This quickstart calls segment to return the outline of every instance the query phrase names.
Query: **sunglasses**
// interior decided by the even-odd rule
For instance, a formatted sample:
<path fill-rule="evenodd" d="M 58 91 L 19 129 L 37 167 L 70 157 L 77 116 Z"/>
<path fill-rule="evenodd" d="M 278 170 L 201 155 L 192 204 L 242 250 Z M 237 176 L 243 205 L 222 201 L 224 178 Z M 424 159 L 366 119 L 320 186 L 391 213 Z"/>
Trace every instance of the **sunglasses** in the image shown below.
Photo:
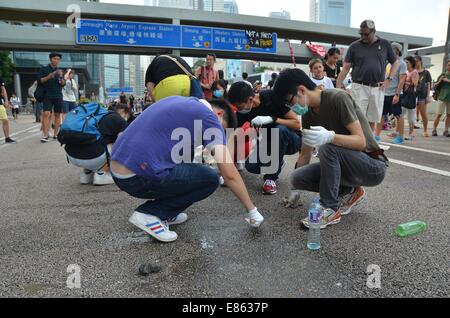
<path fill-rule="evenodd" d="M 373 31 L 371 31 L 367 33 L 359 32 L 359 35 L 362 36 L 366 37 L 370 35 Z"/>

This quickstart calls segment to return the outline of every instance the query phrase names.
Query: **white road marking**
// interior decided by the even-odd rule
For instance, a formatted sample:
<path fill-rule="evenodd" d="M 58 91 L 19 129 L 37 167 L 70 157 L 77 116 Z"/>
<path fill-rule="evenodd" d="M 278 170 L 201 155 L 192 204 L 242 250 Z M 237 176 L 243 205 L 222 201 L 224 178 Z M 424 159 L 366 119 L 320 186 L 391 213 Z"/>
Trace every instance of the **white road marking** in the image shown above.
<path fill-rule="evenodd" d="M 36 125 L 20 131 L 16 132 L 12 134 L 10 134 L 10 137 L 12 137 L 20 134 L 26 132 L 34 132 L 35 130 L 36 129 L 41 126 L 40 124 L 38 125 Z M 1 139 L 0 137 L 0 141 L 4 141 L 5 138 L 3 136 Z"/>
<path fill-rule="evenodd" d="M 450 157 L 450 153 L 441 152 L 437 151 L 420 148 L 413 147 L 409 146 L 393 144 L 391 143 L 381 142 L 380 144 L 389 146 L 401 148 L 406 149 L 419 151 L 428 153 L 441 155 L 448 156 Z"/>
<path fill-rule="evenodd" d="M 28 139 L 33 138 L 40 135 L 42 133 L 38 132 L 40 133 L 36 133 L 28 136 L 21 139 L 18 139 L 16 140 L 18 143 Z M 2 144 L 1 146 L 0 144 L 0 149 L 3 148 L 7 147 L 8 146 L 12 146 L 17 144 Z"/>
<path fill-rule="evenodd" d="M 395 159 L 389 158 L 389 161 L 393 163 L 397 164 L 416 169 L 441 175 L 445 176 L 450 177 L 450 171 L 441 170 L 425 166 L 412 163 L 399 160 Z"/>

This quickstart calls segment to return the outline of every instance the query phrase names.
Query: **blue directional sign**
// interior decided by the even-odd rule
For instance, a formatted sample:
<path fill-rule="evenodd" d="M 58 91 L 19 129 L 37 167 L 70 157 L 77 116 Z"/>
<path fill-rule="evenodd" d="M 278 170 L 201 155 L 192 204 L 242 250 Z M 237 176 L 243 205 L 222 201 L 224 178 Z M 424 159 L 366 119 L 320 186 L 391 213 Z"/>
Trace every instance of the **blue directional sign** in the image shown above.
<path fill-rule="evenodd" d="M 131 22 L 127 22 L 103 20 L 79 19 L 77 22 L 76 43 L 82 45 L 117 45 L 140 46 L 161 47 L 180 48 L 181 40 L 181 27 L 177 25 Z"/>
<path fill-rule="evenodd" d="M 151 47 L 174 48 L 194 49 L 256 53 L 276 54 L 277 48 L 277 37 L 276 33 L 271 33 L 248 30 L 239 30 L 193 26 L 182 26 L 176 25 L 118 21 L 86 19 L 77 19 L 76 42 L 79 45 L 118 45 Z"/>
<path fill-rule="evenodd" d="M 214 50 L 231 51 L 236 51 L 256 53 L 265 53 L 276 54 L 276 45 L 277 37 L 276 33 L 268 33 L 252 31 L 225 29 L 213 28 L 213 38 L 212 47 Z M 247 32 L 255 32 L 251 34 L 247 34 Z"/>
<path fill-rule="evenodd" d="M 212 28 L 203 27 L 189 26 L 182 26 L 182 36 L 181 34 L 182 41 L 182 45 L 181 43 L 182 48 L 195 49 L 212 49 L 211 45 L 212 43 Z"/>

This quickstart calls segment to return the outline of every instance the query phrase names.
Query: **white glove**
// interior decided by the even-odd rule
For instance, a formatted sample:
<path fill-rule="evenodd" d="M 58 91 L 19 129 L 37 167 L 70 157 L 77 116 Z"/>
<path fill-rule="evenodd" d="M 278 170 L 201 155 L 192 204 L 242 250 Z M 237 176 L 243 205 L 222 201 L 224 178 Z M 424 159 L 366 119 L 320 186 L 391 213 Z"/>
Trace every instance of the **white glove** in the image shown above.
<path fill-rule="evenodd" d="M 335 135 L 334 131 L 329 131 L 324 128 L 320 126 L 313 126 L 309 129 L 305 129 L 301 132 L 303 132 L 303 143 L 308 146 L 313 147 L 319 147 L 326 144 L 331 143 L 334 139 Z"/>
<path fill-rule="evenodd" d="M 270 116 L 256 116 L 251 122 L 252 126 L 257 127 L 259 127 L 273 123 L 273 118 Z"/>
<path fill-rule="evenodd" d="M 289 197 L 285 197 L 283 201 L 284 204 L 286 208 L 296 208 L 302 205 L 302 204 L 300 201 L 300 190 L 291 190 Z"/>
<path fill-rule="evenodd" d="M 256 228 L 260 226 L 263 222 L 264 221 L 264 217 L 259 213 L 256 207 L 253 210 L 249 211 L 250 212 L 246 215 L 245 219 L 250 225 L 251 226 Z"/>

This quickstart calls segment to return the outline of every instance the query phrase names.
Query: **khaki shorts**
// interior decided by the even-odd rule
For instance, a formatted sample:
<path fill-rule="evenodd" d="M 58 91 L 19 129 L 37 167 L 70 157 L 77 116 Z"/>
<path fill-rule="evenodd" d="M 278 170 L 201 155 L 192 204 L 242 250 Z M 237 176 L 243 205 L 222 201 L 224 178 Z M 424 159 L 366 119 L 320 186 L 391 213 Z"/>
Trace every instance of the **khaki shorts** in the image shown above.
<path fill-rule="evenodd" d="M 372 87 L 359 84 L 352 82 L 351 95 L 359 107 L 370 123 L 379 123 L 382 117 L 384 102 L 384 92 L 378 87 Z"/>
<path fill-rule="evenodd" d="M 450 102 L 440 101 L 438 101 L 438 107 L 437 114 L 440 115 L 444 114 L 446 112 L 447 115 L 450 116 Z"/>
<path fill-rule="evenodd" d="M 0 120 L 8 120 L 7 112 L 6 111 L 6 107 L 5 109 L 4 105 L 0 105 Z"/>

